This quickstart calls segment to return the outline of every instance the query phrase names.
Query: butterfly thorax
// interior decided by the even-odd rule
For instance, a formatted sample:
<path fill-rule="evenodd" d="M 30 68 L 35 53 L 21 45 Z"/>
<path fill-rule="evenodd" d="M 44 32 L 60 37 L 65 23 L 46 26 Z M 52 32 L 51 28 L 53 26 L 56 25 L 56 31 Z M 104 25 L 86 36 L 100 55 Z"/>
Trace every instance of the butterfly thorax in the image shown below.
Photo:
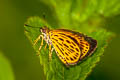
<path fill-rule="evenodd" d="M 51 44 L 49 33 L 50 30 L 45 26 L 46 27 L 42 27 L 40 30 L 42 34 L 44 37 L 43 38 L 49 46 L 49 44 Z"/>

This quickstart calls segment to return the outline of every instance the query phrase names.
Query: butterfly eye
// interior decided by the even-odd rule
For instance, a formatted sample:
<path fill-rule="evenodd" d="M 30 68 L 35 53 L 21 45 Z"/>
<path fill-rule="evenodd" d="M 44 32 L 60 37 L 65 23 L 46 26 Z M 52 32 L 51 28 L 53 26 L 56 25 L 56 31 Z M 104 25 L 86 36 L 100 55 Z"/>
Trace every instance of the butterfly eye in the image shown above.
<path fill-rule="evenodd" d="M 48 32 L 49 29 L 45 26 L 41 28 L 40 27 L 40 32 L 44 33 Z"/>
<path fill-rule="evenodd" d="M 40 32 L 45 33 L 46 33 L 46 29 L 42 28 L 41 27 Z"/>

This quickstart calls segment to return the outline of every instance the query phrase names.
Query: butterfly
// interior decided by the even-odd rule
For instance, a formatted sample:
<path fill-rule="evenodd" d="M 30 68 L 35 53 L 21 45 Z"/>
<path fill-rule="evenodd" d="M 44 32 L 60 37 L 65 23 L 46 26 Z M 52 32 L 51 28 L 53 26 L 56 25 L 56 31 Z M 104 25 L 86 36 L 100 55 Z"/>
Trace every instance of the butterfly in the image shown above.
<path fill-rule="evenodd" d="M 82 60 L 86 57 L 90 55 L 94 52 L 97 47 L 97 40 L 96 40 L 81 33 L 70 30 L 64 29 L 55 29 L 51 30 L 47 27 L 45 26 L 41 28 L 40 29 L 41 34 L 38 37 L 34 42 L 34 44 L 35 46 L 37 42 L 41 39 L 41 44 L 39 48 L 39 52 L 40 51 L 43 45 L 43 43 L 44 39 L 47 44 L 45 47 L 48 45 L 49 45 L 49 58 L 51 61 L 52 57 L 52 53 L 55 49 L 55 51 L 57 55 L 61 61 L 63 63 L 68 66 L 70 65 L 74 65 L 81 61 Z M 26 26 L 28 26 L 27 24 Z"/>

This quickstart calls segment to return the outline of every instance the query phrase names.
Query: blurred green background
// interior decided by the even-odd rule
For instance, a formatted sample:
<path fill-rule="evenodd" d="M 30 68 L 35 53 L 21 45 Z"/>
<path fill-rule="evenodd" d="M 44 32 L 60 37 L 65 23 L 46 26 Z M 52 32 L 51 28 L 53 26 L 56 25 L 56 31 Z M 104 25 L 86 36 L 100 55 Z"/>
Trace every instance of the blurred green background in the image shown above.
<path fill-rule="evenodd" d="M 42 17 L 45 12 L 46 18 L 53 26 L 57 25 L 55 17 L 50 8 L 39 0 L 33 0 L 35 1 L 29 0 L 0 0 L 0 51 L 2 51 L 11 64 L 15 78 L 17 80 L 45 80 L 45 78 L 43 72 L 43 68 L 39 63 L 39 59 L 36 55 L 30 43 L 24 34 L 24 28 L 23 26 L 26 21 L 28 17 L 33 16 L 38 16 Z M 106 49 L 104 54 L 101 58 L 101 60 L 98 64 L 94 69 L 92 73 L 88 76 L 87 80 L 120 80 L 120 58 L 119 44 L 120 46 L 120 16 L 119 14 L 115 16 L 112 16 L 106 19 L 105 28 L 110 31 L 114 32 L 116 35 L 116 36 L 109 45 Z"/>

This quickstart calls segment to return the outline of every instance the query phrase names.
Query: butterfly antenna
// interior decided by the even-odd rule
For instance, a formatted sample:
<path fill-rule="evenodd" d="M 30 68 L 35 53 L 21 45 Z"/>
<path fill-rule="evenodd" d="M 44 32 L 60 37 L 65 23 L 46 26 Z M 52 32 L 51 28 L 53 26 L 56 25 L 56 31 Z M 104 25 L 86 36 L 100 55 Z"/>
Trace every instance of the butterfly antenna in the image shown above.
<path fill-rule="evenodd" d="M 34 27 L 30 25 L 26 24 L 23 25 L 28 27 L 35 28 L 42 28 L 40 27 Z M 43 20 L 46 20 L 46 17 L 44 12 L 43 15 Z M 46 23 L 46 22 L 45 21 L 45 23 Z"/>
<path fill-rule="evenodd" d="M 30 25 L 26 24 L 23 25 L 25 26 L 33 28 L 42 28 L 40 27 L 34 27 Z"/>

